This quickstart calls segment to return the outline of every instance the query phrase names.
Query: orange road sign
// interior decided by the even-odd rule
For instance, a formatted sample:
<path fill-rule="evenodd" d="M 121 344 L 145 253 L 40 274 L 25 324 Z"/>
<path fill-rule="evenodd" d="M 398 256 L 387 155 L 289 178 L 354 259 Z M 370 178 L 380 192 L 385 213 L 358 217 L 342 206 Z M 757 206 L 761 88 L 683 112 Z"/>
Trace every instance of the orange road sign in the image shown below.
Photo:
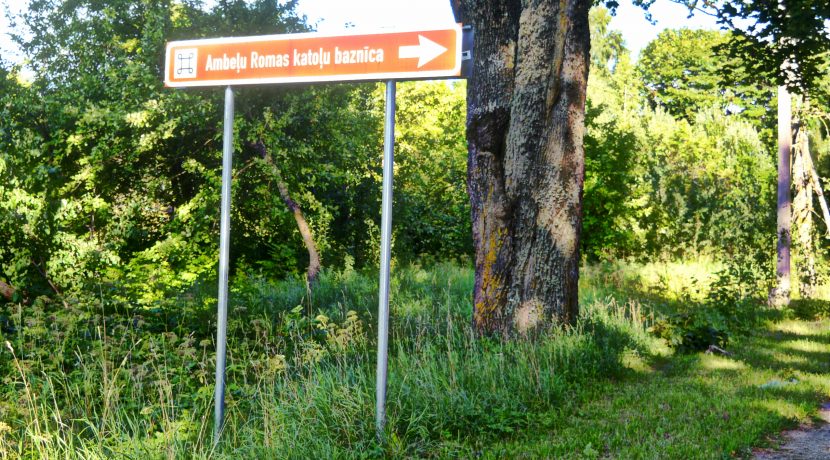
<path fill-rule="evenodd" d="M 460 24 L 443 29 L 408 31 L 355 32 L 335 35 L 311 33 L 206 39 L 169 42 L 166 49 L 165 68 L 165 86 L 176 87 L 311 82 L 436 78 L 460 76 L 462 55 L 462 33 Z"/>

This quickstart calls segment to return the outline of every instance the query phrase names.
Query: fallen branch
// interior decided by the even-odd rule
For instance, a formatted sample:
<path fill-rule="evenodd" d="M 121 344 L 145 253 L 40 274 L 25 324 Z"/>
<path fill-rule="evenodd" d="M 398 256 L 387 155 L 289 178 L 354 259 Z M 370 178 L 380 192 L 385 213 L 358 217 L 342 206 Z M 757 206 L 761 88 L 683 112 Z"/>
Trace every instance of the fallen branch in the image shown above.
<path fill-rule="evenodd" d="M 708 347 L 705 353 L 707 354 L 711 354 L 718 353 L 726 356 L 730 356 L 733 355 L 729 352 L 713 344 Z"/>

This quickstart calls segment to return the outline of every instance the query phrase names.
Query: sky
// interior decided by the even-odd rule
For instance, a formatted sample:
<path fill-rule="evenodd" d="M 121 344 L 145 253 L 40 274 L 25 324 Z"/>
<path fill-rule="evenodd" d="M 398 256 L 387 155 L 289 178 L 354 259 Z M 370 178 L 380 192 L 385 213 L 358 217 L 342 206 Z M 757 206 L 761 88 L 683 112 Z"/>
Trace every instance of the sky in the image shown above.
<path fill-rule="evenodd" d="M 299 13 L 306 15 L 310 23 L 320 31 L 335 32 L 351 26 L 362 29 L 415 28 L 446 25 L 454 22 L 449 0 L 351 0 L 299 0 L 298 7 Z M 643 11 L 624 0 L 611 23 L 611 28 L 621 31 L 628 47 L 634 56 L 663 29 L 683 27 L 717 29 L 713 18 L 698 13 L 692 19 L 687 19 L 688 13 L 685 8 L 667 0 L 659 0 L 649 9 L 657 22 L 654 26 L 648 22 Z M 0 0 L 0 57 L 7 61 L 18 62 L 21 58 L 8 38 L 9 25 L 4 13 L 7 7 L 13 12 L 18 12 L 27 5 L 27 0 Z"/>
<path fill-rule="evenodd" d="M 346 24 L 351 24 L 362 29 L 418 27 L 424 25 L 440 25 L 454 22 L 449 0 L 347 0 L 300 0 L 298 4 L 299 13 L 306 15 L 310 23 L 318 25 L 316 30 L 330 32 L 344 29 Z M 616 16 L 612 19 L 611 28 L 621 31 L 628 47 L 634 56 L 664 29 L 686 27 L 696 29 L 718 29 L 715 19 L 699 13 L 688 19 L 688 9 L 667 0 L 659 0 L 651 7 L 650 11 L 657 24 L 651 24 L 646 20 L 644 11 L 623 0 Z"/>
<path fill-rule="evenodd" d="M 18 62 L 21 57 L 17 52 L 16 48 L 8 37 L 10 30 L 9 22 L 6 16 L 6 12 L 8 11 L 14 14 L 18 14 L 28 4 L 28 0 L 0 0 L 0 59 L 4 61 Z"/>

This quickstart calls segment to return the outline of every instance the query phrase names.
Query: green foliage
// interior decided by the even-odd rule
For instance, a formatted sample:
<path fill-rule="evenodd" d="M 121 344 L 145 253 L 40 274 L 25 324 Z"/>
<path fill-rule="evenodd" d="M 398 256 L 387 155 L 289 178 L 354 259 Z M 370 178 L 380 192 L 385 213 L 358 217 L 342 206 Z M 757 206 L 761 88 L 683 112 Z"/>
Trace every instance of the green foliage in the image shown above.
<path fill-rule="evenodd" d="M 647 119 L 647 144 L 654 152 L 646 161 L 646 180 L 648 184 L 649 205 L 643 220 L 648 245 L 655 250 L 665 251 L 675 256 L 706 252 L 709 247 L 730 256 L 749 251 L 760 258 L 774 232 L 775 171 L 771 158 L 765 153 L 757 134 L 751 126 L 713 111 L 699 113 L 692 124 L 672 118 L 658 111 Z"/>
<path fill-rule="evenodd" d="M 630 103 L 630 97 L 638 91 L 632 85 L 634 75 L 628 52 L 623 46 L 618 32 L 608 30 L 610 17 L 603 8 L 595 8 L 591 10 L 592 66 L 588 86 L 588 96 L 586 104 L 586 131 L 584 139 L 585 157 L 582 251 L 590 260 L 627 255 L 637 252 L 640 246 L 635 222 L 640 206 L 635 197 L 640 193 L 638 181 L 639 171 L 637 154 L 641 147 L 637 123 L 636 105 Z"/>
<path fill-rule="evenodd" d="M 827 27 L 827 22 L 830 18 L 830 4 L 823 0 L 789 0 L 783 9 L 778 3 L 761 0 L 727 0 L 719 4 L 706 6 L 714 8 L 720 22 L 734 29 L 734 39 L 720 47 L 730 56 L 730 61 L 725 70 L 743 72 L 758 80 L 772 80 L 799 93 L 814 92 L 818 82 L 826 77 L 826 56 L 830 49 L 830 32 Z"/>
<path fill-rule="evenodd" d="M 773 146 L 775 123 L 774 109 L 776 102 L 774 87 L 771 83 L 753 80 L 748 74 L 735 69 L 726 79 L 723 75 L 724 68 L 732 62 L 719 52 L 719 48 L 729 42 L 732 37 L 729 33 L 708 30 L 668 29 L 662 32 L 641 51 L 637 65 L 645 98 L 653 108 L 659 107 L 675 117 L 693 121 L 697 113 L 714 108 L 719 112 L 733 115 L 751 124 L 760 131 L 766 145 Z"/>
<path fill-rule="evenodd" d="M 582 249 L 590 260 L 630 257 L 645 259 L 656 257 L 677 258 L 705 255 L 740 259 L 756 269 L 768 271 L 768 249 L 774 236 L 775 170 L 770 152 L 758 131 L 766 122 L 757 115 L 768 110 L 762 101 L 769 89 L 742 87 L 719 93 L 718 58 L 713 56 L 713 46 L 726 38 L 718 32 L 666 30 L 644 50 L 636 69 L 632 68 L 627 51 L 615 46 L 612 32 L 607 31 L 607 17 L 597 11 L 591 15 L 593 42 L 601 44 L 597 54 L 615 56 L 610 59 L 594 59 L 588 90 L 585 144 L 586 160 Z M 641 84 L 650 90 L 644 99 L 640 97 Z"/>
<path fill-rule="evenodd" d="M 215 326 L 200 306 L 216 302 L 208 291 L 190 290 L 177 299 L 177 308 L 166 311 L 139 309 L 108 300 L 68 308 L 42 297 L 29 304 L 0 305 L 0 456 L 15 458 L 91 458 L 134 457 L 243 458 L 312 456 L 318 458 L 467 457 L 478 452 L 486 457 L 538 451 L 554 457 L 572 452 L 644 457 L 685 455 L 707 445 L 713 452 L 745 450 L 797 419 L 807 420 L 827 387 L 830 370 L 824 357 L 830 352 L 826 323 L 789 322 L 757 328 L 758 334 L 730 337 L 728 357 L 698 354 L 670 356 L 663 344 L 645 332 L 658 303 L 650 296 L 620 291 L 606 277 L 623 269 L 639 277 L 641 266 L 593 267 L 583 279 L 587 291 L 611 288 L 611 297 L 603 300 L 582 299 L 584 316 L 576 327 L 509 342 L 476 339 L 469 330 L 471 269 L 444 264 L 430 270 L 413 267 L 396 270 L 392 283 L 392 325 L 386 444 L 377 444 L 374 425 L 374 319 L 376 275 L 352 271 L 324 271 L 311 300 L 300 277 L 275 284 L 257 276 L 234 278 L 229 331 L 227 422 L 220 445 L 214 450 L 211 438 Z M 792 391 L 761 390 L 759 384 L 784 377 L 797 379 Z M 660 440 L 672 442 L 637 443 L 645 431 Z"/>
<path fill-rule="evenodd" d="M 605 253 L 631 254 L 637 251 L 634 218 L 638 207 L 635 201 L 631 199 L 637 189 L 636 156 L 638 152 L 638 139 L 632 127 L 616 118 L 614 107 L 593 100 L 600 99 L 593 97 L 587 101 L 586 114 L 587 131 L 584 142 L 586 154 L 586 174 L 584 186 L 583 247 L 587 256 L 592 259 L 597 259 Z"/>
<path fill-rule="evenodd" d="M 722 103 L 723 99 L 720 93 L 720 82 L 717 72 L 720 67 L 720 63 L 713 52 L 713 48 L 726 40 L 725 34 L 717 31 L 681 29 L 677 30 L 666 29 L 662 32 L 642 50 L 637 66 L 642 78 L 647 100 L 655 107 L 662 107 L 673 116 L 691 119 L 698 111 Z"/>
<path fill-rule="evenodd" d="M 772 283 L 768 273 L 744 261 L 730 261 L 720 270 L 713 274 L 714 279 L 706 288 L 706 297 L 699 301 L 687 295 L 682 297 L 671 313 L 661 316 L 649 330 L 657 336 L 665 340 L 669 345 L 681 352 L 687 353 L 705 350 L 711 345 L 725 347 L 737 337 L 747 336 L 755 331 L 764 320 L 773 318 L 774 312 L 764 310 L 763 295 Z M 695 286 L 698 292 L 702 288 Z"/>
<path fill-rule="evenodd" d="M 792 299 L 790 303 L 789 307 L 798 318 L 809 320 L 822 320 L 830 318 L 830 301 L 822 299 Z"/>
<path fill-rule="evenodd" d="M 689 353 L 703 351 L 712 345 L 723 347 L 727 345 L 730 334 L 726 322 L 718 310 L 695 306 L 690 311 L 675 314 L 657 321 L 649 330 L 656 336 L 667 341 L 670 346 L 681 352 Z"/>
<path fill-rule="evenodd" d="M 102 3 L 34 4 L 21 23 L 32 32 L 19 41 L 36 65 L 31 83 L 19 83 L 13 70 L 5 79 L 0 126 L 0 170 L 9 179 L 0 185 L 0 229 L 9 242 L 0 248 L 0 278 L 20 289 L 20 296 L 30 301 L 40 295 L 76 298 L 103 286 L 115 298 L 150 308 L 170 306 L 189 286 L 213 284 L 220 183 L 221 99 L 215 90 L 172 91 L 162 88 L 158 64 L 165 40 L 213 35 L 275 33 L 305 30 L 290 2 L 220 2 L 209 11 L 189 2 L 140 5 L 114 0 Z M 703 58 L 721 35 L 666 31 L 650 48 L 656 64 L 649 67 L 656 82 L 664 74 L 688 75 L 676 116 L 651 109 L 639 93 L 638 75 L 605 9 L 592 11 L 592 67 L 587 108 L 583 251 L 588 259 L 674 257 L 709 253 L 727 257 L 748 254 L 759 266 L 772 236 L 774 170 L 752 126 L 760 126 L 748 107 L 763 107 L 746 95 L 731 98 L 725 92 L 707 109 L 713 66 Z M 237 107 L 232 248 L 232 272 L 277 279 L 304 272 L 308 257 L 295 223 L 275 187 L 280 178 L 305 215 L 325 266 L 371 267 L 377 263 L 381 171 L 383 92 L 378 84 L 289 88 L 268 86 L 237 88 Z M 472 253 L 465 181 L 464 82 L 399 84 L 396 166 L 394 253 L 398 262 L 464 260 Z M 666 55 L 674 36 L 683 37 L 684 55 Z M 275 163 L 267 166 L 252 145 L 261 140 Z M 729 104 L 745 108 L 738 115 L 724 115 Z"/>
<path fill-rule="evenodd" d="M 639 321 L 631 321 L 608 305 L 597 304 L 572 331 L 556 330 L 532 340 L 505 342 L 476 339 L 469 330 L 471 270 L 446 264 L 430 271 L 415 267 L 397 271 L 392 283 L 393 321 L 386 446 L 377 445 L 373 425 L 374 364 L 371 311 L 376 307 L 375 273 L 324 271 L 313 299 L 307 298 L 303 280 L 299 278 L 275 284 L 258 277 L 238 277 L 233 284 L 228 347 L 228 424 L 217 454 L 223 457 L 271 456 L 290 457 L 300 451 L 313 457 L 348 456 L 367 451 L 390 455 L 427 455 L 442 443 L 460 440 L 491 440 L 539 425 L 532 415 L 556 409 L 585 383 L 623 374 L 620 355 L 627 348 L 647 350 L 653 344 Z M 30 305 L 8 304 L 0 307 L 0 343 L 9 343 L 0 352 L 0 413 L 9 430 L 0 436 L 0 453 L 35 457 L 47 455 L 70 456 L 84 448 L 103 456 L 142 455 L 154 457 L 164 452 L 201 457 L 209 455 L 215 325 L 201 305 L 216 302 L 207 292 L 193 290 L 178 298 L 175 310 L 146 310 L 107 300 L 70 307 L 40 297 Z"/>
<path fill-rule="evenodd" d="M 718 53 L 726 57 L 720 73 L 729 80 L 759 83 L 765 86 L 787 85 L 790 90 L 800 94 L 813 93 L 826 75 L 826 55 L 830 47 L 830 32 L 826 26 L 830 16 L 830 5 L 824 0 L 790 0 L 785 3 L 773 2 L 765 0 L 726 0 L 718 2 L 699 2 L 695 0 L 679 0 L 675 2 L 688 7 L 689 14 L 706 14 L 716 17 L 723 28 L 730 31 L 730 39 L 715 46 Z M 653 20 L 648 10 L 656 0 L 633 0 L 633 4 L 642 7 L 646 12 L 646 19 Z M 613 10 L 619 6 L 618 0 L 608 0 L 601 2 Z"/>
<path fill-rule="evenodd" d="M 169 3 L 128 7 L 123 3 L 65 4 L 34 2 L 23 19 L 32 34 L 22 45 L 34 62 L 35 80 L 3 95 L 4 119 L 0 150 L 10 180 L 8 189 L 2 190 L 2 225 L 13 237 L 0 259 L 0 269 L 7 280 L 34 296 L 49 291 L 78 295 L 93 282 L 124 283 L 125 274 L 119 268 L 129 264 L 133 254 L 149 251 L 169 235 L 170 224 L 176 225 L 175 208 L 194 197 L 188 192 L 200 183 L 181 169 L 182 165 L 217 156 L 208 147 L 214 135 L 203 128 L 204 121 L 214 119 L 211 101 L 183 93 L 163 92 L 156 74 L 156 58 L 163 49 L 163 29 L 177 29 L 168 17 Z M 196 247 L 205 240 L 197 237 L 188 242 Z M 158 261 L 165 251 L 145 258 Z M 177 245 L 175 236 L 164 249 Z M 183 133 L 201 132 L 187 139 Z M 191 222 L 198 227 L 209 222 Z"/>
<path fill-rule="evenodd" d="M 465 138 L 466 86 L 465 81 L 451 82 L 415 82 L 398 84 L 397 100 L 399 105 L 396 119 L 395 222 L 394 238 L 396 255 L 405 261 L 431 256 L 446 260 L 472 254 L 472 238 L 469 220 L 470 210 L 466 189 L 466 142 Z"/>
<path fill-rule="evenodd" d="M 208 11 L 197 2 L 140 3 L 110 0 L 103 2 L 33 2 L 20 21 L 26 33 L 16 37 L 32 63 L 33 80 L 21 85 L 15 73 L 3 74 L 4 91 L 0 96 L 0 170 L 6 179 L 0 186 L 0 230 L 8 242 L 0 247 L 0 279 L 15 286 L 29 300 L 43 294 L 73 297 L 84 295 L 103 283 L 118 299 L 158 308 L 195 283 L 209 283 L 215 270 L 221 176 L 221 97 L 213 90 L 176 91 L 162 88 L 159 65 L 166 40 L 207 36 L 299 32 L 307 29 L 290 2 L 219 2 Z M 375 265 L 380 203 L 383 99 L 379 84 L 304 87 L 244 87 L 236 90 L 236 106 L 232 254 L 233 271 L 258 272 L 274 280 L 304 271 L 308 257 L 293 217 L 277 192 L 273 168 L 261 161 L 252 145 L 262 140 L 293 200 L 301 206 L 325 265 L 341 266 L 348 258 L 357 267 Z M 400 84 L 398 162 L 395 240 L 399 259 L 464 257 L 472 251 L 464 179 L 463 84 L 417 83 Z"/>
<path fill-rule="evenodd" d="M 607 76 L 609 70 L 613 70 L 617 63 L 622 59 L 626 52 L 621 32 L 609 29 L 609 25 L 611 20 L 611 15 L 608 9 L 596 7 L 590 10 L 589 17 L 591 40 L 591 61 L 592 71 L 598 71 Z"/>

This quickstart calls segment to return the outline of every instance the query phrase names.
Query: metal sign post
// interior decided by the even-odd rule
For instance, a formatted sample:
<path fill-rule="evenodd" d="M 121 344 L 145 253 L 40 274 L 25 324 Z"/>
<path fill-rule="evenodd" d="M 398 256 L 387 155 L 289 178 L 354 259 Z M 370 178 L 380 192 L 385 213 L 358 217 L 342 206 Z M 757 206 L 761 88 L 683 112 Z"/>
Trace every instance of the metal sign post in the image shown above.
<path fill-rule="evenodd" d="M 214 445 L 218 444 L 219 436 L 223 428 L 224 418 L 224 405 L 225 383 L 227 320 L 229 253 L 231 192 L 232 168 L 233 140 L 234 105 L 234 95 L 231 86 L 227 86 L 225 92 L 224 126 L 223 139 L 223 160 L 221 202 L 220 239 L 220 257 L 219 262 L 217 340 L 216 344 L 215 405 Z"/>
<path fill-rule="evenodd" d="M 349 31 L 334 35 L 317 33 L 217 38 L 168 42 L 166 49 L 164 79 L 166 87 L 189 87 L 264 84 L 309 83 L 345 81 L 386 80 L 385 134 L 384 139 L 380 277 L 378 323 L 376 426 L 379 440 L 383 441 L 388 363 L 389 302 L 391 243 L 394 130 L 396 80 L 434 78 L 451 78 L 467 76 L 471 61 L 472 32 L 458 24 L 443 27 L 414 30 Z M 218 443 L 224 422 L 224 415 L 230 223 L 233 135 L 234 97 L 231 86 L 227 86 L 225 96 L 218 305 L 216 363 L 214 446 Z"/>
<path fill-rule="evenodd" d="M 376 427 L 378 440 L 382 441 L 383 437 L 386 412 L 385 408 L 387 384 L 389 320 L 389 300 L 391 245 L 394 145 L 394 135 L 396 100 L 396 82 L 390 79 L 386 84 L 386 96 L 383 167 L 381 234 L 378 323 L 378 342 L 376 384 Z"/>

